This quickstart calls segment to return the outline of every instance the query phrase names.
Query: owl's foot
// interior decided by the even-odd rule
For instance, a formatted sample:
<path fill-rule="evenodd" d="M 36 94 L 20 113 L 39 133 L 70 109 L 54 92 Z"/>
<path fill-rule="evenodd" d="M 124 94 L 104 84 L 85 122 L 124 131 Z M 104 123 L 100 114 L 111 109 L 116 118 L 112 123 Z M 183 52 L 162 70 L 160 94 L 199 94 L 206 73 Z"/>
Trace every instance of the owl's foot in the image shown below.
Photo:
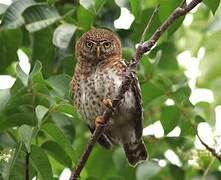
<path fill-rule="evenodd" d="M 103 121 L 103 117 L 102 116 L 98 116 L 95 120 L 95 124 L 96 128 L 99 126 L 104 126 L 105 128 L 109 126 L 113 125 L 113 122 L 111 118 L 108 122 L 105 122 Z"/>
<path fill-rule="evenodd" d="M 107 98 L 108 99 L 103 99 L 102 101 L 105 106 L 110 109 L 111 109 L 112 113 L 113 116 L 117 115 L 118 112 L 116 108 L 114 107 L 113 106 L 112 100 Z"/>
<path fill-rule="evenodd" d="M 102 101 L 105 106 L 109 108 L 112 108 L 112 100 L 110 99 L 103 99 Z"/>
<path fill-rule="evenodd" d="M 102 116 L 98 116 L 95 120 L 95 124 L 96 128 L 100 126 L 105 126 L 105 122 L 103 120 Z"/>

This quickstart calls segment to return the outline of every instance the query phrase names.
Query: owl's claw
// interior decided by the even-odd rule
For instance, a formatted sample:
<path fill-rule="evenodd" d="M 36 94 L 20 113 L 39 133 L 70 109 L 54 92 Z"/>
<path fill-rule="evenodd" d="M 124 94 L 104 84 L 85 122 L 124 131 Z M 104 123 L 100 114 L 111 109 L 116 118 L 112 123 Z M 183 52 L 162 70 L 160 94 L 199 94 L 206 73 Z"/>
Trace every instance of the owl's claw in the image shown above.
<path fill-rule="evenodd" d="M 103 99 L 102 102 L 106 107 L 112 110 L 112 112 L 113 116 L 117 114 L 117 109 L 113 107 L 113 105 L 112 100 L 107 98 L 108 99 Z"/>
<path fill-rule="evenodd" d="M 105 106 L 109 108 L 112 108 L 112 100 L 110 99 L 103 99 L 102 101 Z"/>
<path fill-rule="evenodd" d="M 112 122 L 109 122 L 107 123 L 103 121 L 103 117 L 102 116 L 98 116 L 95 120 L 95 124 L 96 128 L 100 126 L 107 126 L 112 124 Z M 112 109 L 113 109 L 112 100 L 110 99 L 103 99 L 102 102 L 107 108 Z"/>
<path fill-rule="evenodd" d="M 95 120 L 95 124 L 96 128 L 100 126 L 105 126 L 105 124 L 103 120 L 102 116 L 98 116 Z"/>
<path fill-rule="evenodd" d="M 98 116 L 95 120 L 95 124 L 96 128 L 100 126 L 108 127 L 109 126 L 113 125 L 113 121 L 110 119 L 109 123 L 108 121 L 107 123 L 103 121 L 103 117 L 102 116 Z"/>

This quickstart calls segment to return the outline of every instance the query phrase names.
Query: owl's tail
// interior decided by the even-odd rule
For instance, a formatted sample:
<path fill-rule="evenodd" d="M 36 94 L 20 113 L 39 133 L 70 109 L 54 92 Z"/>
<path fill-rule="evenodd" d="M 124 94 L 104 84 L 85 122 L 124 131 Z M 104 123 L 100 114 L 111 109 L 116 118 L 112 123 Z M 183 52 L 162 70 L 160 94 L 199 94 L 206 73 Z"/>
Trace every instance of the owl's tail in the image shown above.
<path fill-rule="evenodd" d="M 128 143 L 123 145 L 124 150 L 127 158 L 130 165 L 134 166 L 134 167 L 141 162 L 147 159 L 147 155 L 148 156 L 146 148 L 142 139 L 139 140 L 139 141 Z"/>

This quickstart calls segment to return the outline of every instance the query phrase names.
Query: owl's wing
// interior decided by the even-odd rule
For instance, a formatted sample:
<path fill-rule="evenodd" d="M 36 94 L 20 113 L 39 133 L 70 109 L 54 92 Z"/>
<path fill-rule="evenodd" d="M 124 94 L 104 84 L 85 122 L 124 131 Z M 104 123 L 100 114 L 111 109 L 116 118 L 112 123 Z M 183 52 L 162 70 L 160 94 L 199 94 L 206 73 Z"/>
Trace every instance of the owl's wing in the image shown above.
<path fill-rule="evenodd" d="M 142 137 L 143 125 L 143 109 L 141 93 L 140 85 L 137 77 L 135 73 L 134 74 L 132 81 L 131 89 L 135 98 L 135 105 L 136 107 L 134 116 L 135 130 L 137 139 L 140 139 Z M 128 65 L 124 62 L 126 61 L 123 61 L 124 65 L 124 67 L 125 65 L 127 69 L 128 67 Z"/>
<path fill-rule="evenodd" d="M 142 102 L 141 91 L 138 79 L 135 73 L 134 75 L 131 87 L 135 98 L 136 110 L 136 114 L 134 115 L 135 121 L 135 128 L 136 132 L 136 136 L 139 140 L 142 136 L 143 126 L 143 113 Z"/>

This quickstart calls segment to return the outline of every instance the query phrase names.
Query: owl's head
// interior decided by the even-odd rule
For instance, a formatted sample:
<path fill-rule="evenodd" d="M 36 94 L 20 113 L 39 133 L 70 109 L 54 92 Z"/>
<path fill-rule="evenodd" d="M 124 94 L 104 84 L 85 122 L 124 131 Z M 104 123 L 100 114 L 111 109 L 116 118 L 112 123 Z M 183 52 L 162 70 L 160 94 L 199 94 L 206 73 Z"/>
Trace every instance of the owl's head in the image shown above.
<path fill-rule="evenodd" d="M 116 56 L 121 57 L 121 43 L 118 37 L 114 33 L 109 30 L 105 29 L 93 29 L 83 34 L 79 40 L 77 42 L 75 48 L 75 53 L 77 58 L 81 57 L 83 59 L 92 62 L 98 62 L 106 59 L 112 57 Z"/>

